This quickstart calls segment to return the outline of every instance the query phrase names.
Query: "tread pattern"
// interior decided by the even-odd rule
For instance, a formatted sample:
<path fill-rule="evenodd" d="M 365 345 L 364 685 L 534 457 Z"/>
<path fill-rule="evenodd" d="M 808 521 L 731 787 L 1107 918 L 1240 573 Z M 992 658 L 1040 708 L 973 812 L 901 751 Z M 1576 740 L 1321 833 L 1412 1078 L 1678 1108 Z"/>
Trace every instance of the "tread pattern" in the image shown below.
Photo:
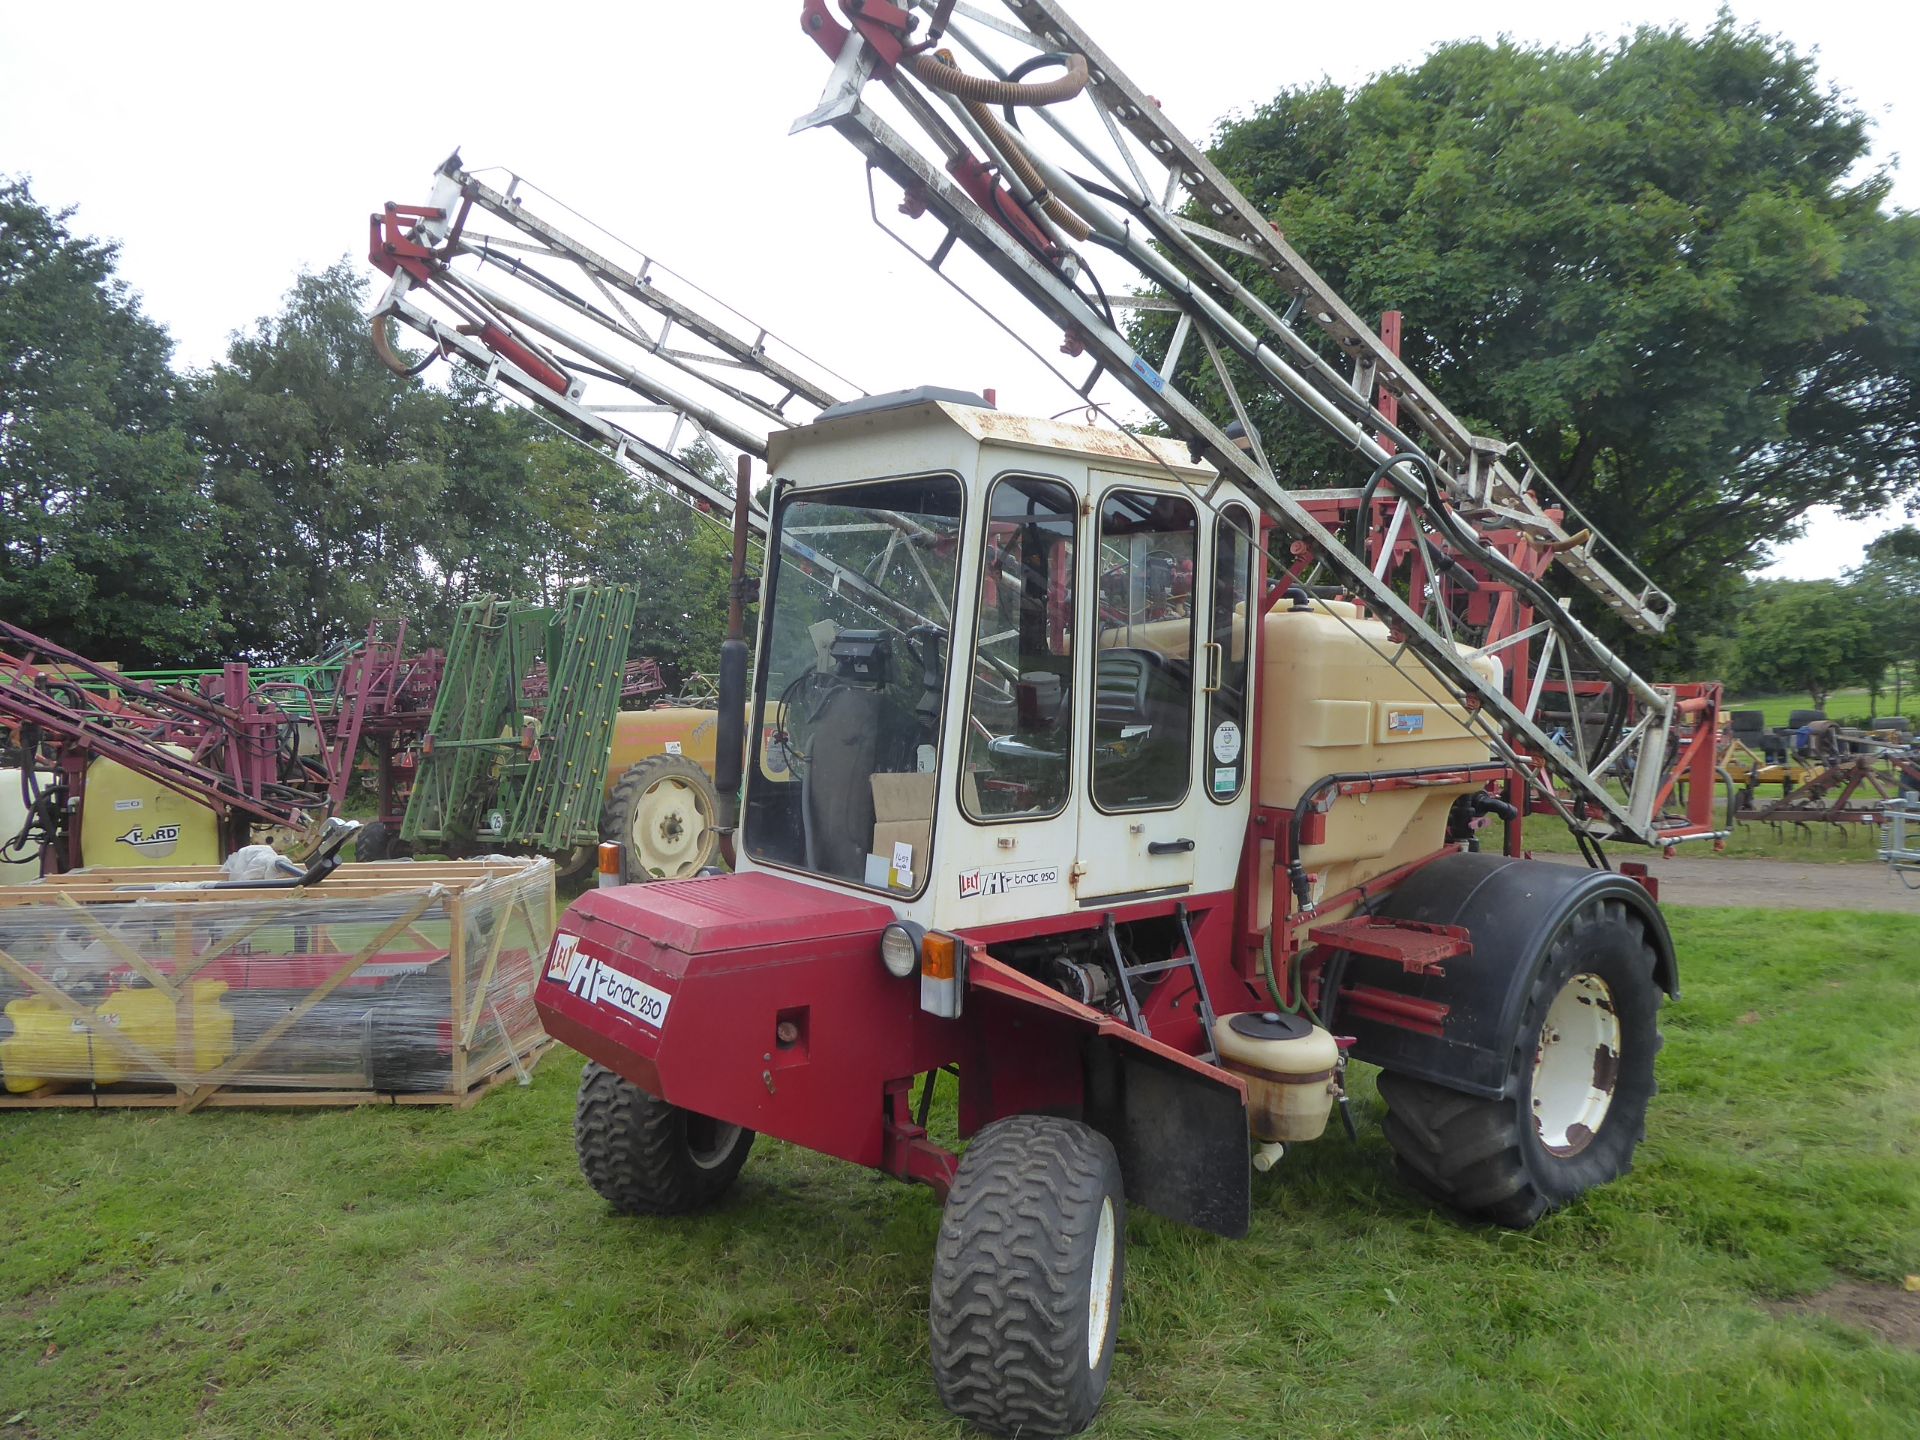
<path fill-rule="evenodd" d="M 1383 1126 L 1403 1177 L 1426 1196 L 1463 1213 L 1511 1228 L 1526 1229 L 1585 1190 L 1630 1172 L 1632 1150 L 1645 1138 L 1646 1103 L 1659 1088 L 1651 1081 L 1634 1114 L 1630 1095 L 1618 1094 L 1602 1133 L 1622 1123 L 1633 1127 L 1631 1139 L 1600 1175 L 1583 1175 L 1578 1190 L 1569 1191 L 1546 1166 L 1550 1163 L 1529 1132 L 1532 1121 L 1520 1092 L 1504 1099 L 1486 1099 L 1403 1074 L 1383 1072 L 1377 1084 L 1388 1110 Z M 1656 957 L 1637 919 L 1621 901 L 1602 901 L 1574 918 L 1538 968 L 1513 1044 L 1515 1073 L 1527 1073 L 1534 1034 L 1566 969 L 1596 949 L 1597 931 L 1627 924 L 1641 936 L 1632 964 L 1634 984 L 1644 984 L 1657 1000 Z M 1664 1044 L 1655 1021 L 1646 1045 L 1646 1066 Z"/>
<path fill-rule="evenodd" d="M 687 1145 L 686 1112 L 653 1096 L 603 1065 L 590 1060 L 583 1071 L 576 1104 L 574 1135 L 579 1164 L 590 1186 L 623 1215 L 676 1215 L 708 1205 L 729 1187 L 743 1165 L 755 1135 L 752 1130 L 740 1129 L 732 1153 L 720 1164 L 706 1169 L 694 1163 Z"/>
<path fill-rule="evenodd" d="M 1074 1434 L 1091 1422 L 1104 1391 L 1123 1292 L 1125 1215 L 1117 1157 L 1108 1139 L 1079 1122 L 1038 1115 L 1017 1115 L 985 1127 L 967 1148 L 945 1206 L 936 1249 L 930 1308 L 931 1350 L 937 1388 L 948 1409 L 996 1433 L 1055 1436 Z M 1106 1350 L 1095 1367 L 1087 1365 L 1087 1282 L 1102 1201 L 1111 1198 L 1116 1213 L 1114 1291 Z"/>
<path fill-rule="evenodd" d="M 374 820 L 362 825 L 355 838 L 355 859 L 359 864 L 393 860 L 412 855 L 412 846 L 400 839 L 397 829 L 380 820 Z"/>

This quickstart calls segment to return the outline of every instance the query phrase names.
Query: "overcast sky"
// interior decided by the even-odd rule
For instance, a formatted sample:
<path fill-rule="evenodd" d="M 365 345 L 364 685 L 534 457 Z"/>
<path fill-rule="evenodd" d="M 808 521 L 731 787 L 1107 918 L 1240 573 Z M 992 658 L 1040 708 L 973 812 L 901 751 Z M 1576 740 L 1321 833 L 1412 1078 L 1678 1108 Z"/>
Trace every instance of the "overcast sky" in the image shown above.
<path fill-rule="evenodd" d="M 42 203 L 79 206 L 78 228 L 122 242 L 121 271 L 177 341 L 176 366 L 202 366 L 221 355 L 231 333 L 274 310 L 296 271 L 365 252 L 367 214 L 386 201 L 424 202 L 434 166 L 458 145 L 470 167 L 508 166 L 873 391 L 923 383 L 998 389 L 1001 405 L 1047 415 L 1072 402 L 1056 380 L 870 224 L 861 162 L 848 144 L 825 131 L 788 138 L 789 121 L 817 103 L 827 61 L 798 31 L 798 0 L 739 0 L 729 5 L 630 0 L 618 5 L 96 4 L 6 6 L 0 17 L 0 172 L 30 175 Z M 1433 3 L 1176 5 L 1160 0 L 1079 0 L 1073 11 L 1110 55 L 1190 133 L 1203 137 L 1222 115 L 1256 106 L 1280 87 L 1327 77 L 1348 86 L 1381 69 L 1416 62 L 1436 44 L 1469 36 L 1562 44 L 1678 22 L 1697 32 L 1712 22 L 1718 0 L 1597 0 L 1578 6 L 1504 0 Z M 1873 119 L 1879 158 L 1916 157 L 1896 173 L 1895 203 L 1920 209 L 1920 103 L 1910 93 L 1920 11 L 1910 4 L 1809 4 L 1802 0 L 1741 0 L 1735 17 L 1819 53 L 1821 73 Z M 1884 525 L 1817 517 L 1806 538 L 1779 551 L 1777 573 L 1835 575 Z M 1045 347 L 1052 344 L 1010 291 L 992 291 L 988 302 Z"/>

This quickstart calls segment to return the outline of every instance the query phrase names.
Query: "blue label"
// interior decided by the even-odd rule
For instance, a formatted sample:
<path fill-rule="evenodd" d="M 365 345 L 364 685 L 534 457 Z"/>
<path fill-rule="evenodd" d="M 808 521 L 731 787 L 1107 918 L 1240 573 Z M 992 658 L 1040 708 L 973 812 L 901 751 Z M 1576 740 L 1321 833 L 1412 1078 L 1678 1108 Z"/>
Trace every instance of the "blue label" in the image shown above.
<path fill-rule="evenodd" d="M 1131 361 L 1131 368 L 1157 392 L 1163 392 L 1165 388 L 1165 381 L 1155 370 L 1136 355 Z"/>

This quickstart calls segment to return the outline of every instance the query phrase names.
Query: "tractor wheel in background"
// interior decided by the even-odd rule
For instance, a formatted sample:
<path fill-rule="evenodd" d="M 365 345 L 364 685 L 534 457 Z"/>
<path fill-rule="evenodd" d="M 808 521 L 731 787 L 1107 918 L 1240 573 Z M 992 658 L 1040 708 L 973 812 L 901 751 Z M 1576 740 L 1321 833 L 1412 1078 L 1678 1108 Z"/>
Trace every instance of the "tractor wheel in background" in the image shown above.
<path fill-rule="evenodd" d="M 601 816 L 601 840 L 622 845 L 623 879 L 628 883 L 691 877 L 713 862 L 719 841 L 715 825 L 717 798 L 711 779 L 697 764 L 681 756 L 661 755 L 636 763 L 621 777 Z"/>
<path fill-rule="evenodd" d="M 400 838 L 396 828 L 381 820 L 374 820 L 361 826 L 355 837 L 355 860 L 362 863 L 370 863 L 409 858 L 412 854 L 412 845 Z"/>
<path fill-rule="evenodd" d="M 1540 965 L 1513 1040 L 1513 1094 L 1500 1100 L 1471 1096 L 1422 1079 L 1386 1072 L 1378 1087 L 1388 1107 L 1385 1130 L 1404 1176 L 1423 1192 L 1466 1215 L 1524 1229 L 1590 1190 L 1628 1173 L 1655 1092 L 1654 1063 L 1662 1042 L 1657 1023 L 1662 994 L 1655 977 L 1656 956 L 1638 919 L 1621 900 L 1601 898 L 1571 917 Z"/>
<path fill-rule="evenodd" d="M 589 844 L 575 846 L 550 857 L 554 861 L 556 882 L 565 885 L 577 880 L 593 869 L 598 857 L 598 846 Z"/>
<path fill-rule="evenodd" d="M 1016 1115 L 983 1127 L 962 1156 L 937 1238 L 930 1307 L 931 1359 L 940 1398 L 952 1412 L 996 1433 L 1062 1437 L 1085 1429 L 1097 1412 L 1110 1374 L 1124 1279 L 1125 1207 L 1118 1159 L 1109 1140 L 1085 1124 L 1045 1115 Z"/>
<path fill-rule="evenodd" d="M 579 1162 L 588 1183 L 622 1215 L 672 1215 L 692 1211 L 712 1202 L 730 1186 L 744 1164 L 756 1132 L 696 1114 L 662 1101 L 597 1062 L 588 1062 L 583 1072 L 576 1104 L 574 1135 Z"/>

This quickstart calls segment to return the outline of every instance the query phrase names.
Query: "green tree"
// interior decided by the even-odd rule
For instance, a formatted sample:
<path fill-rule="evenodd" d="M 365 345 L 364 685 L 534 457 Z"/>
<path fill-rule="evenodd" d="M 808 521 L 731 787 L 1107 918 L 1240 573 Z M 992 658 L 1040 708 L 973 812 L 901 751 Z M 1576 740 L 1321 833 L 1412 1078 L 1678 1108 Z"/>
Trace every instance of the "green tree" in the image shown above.
<path fill-rule="evenodd" d="M 1831 581 L 1775 581 L 1756 584 L 1752 603 L 1745 609 L 1735 653 L 1735 686 L 1746 692 L 1778 690 L 1807 692 L 1815 709 L 1824 709 L 1829 695 L 1840 687 L 1871 684 L 1883 673 L 1889 658 L 1887 636 L 1876 622 L 1872 603 L 1858 589 Z"/>
<path fill-rule="evenodd" d="M 70 210 L 54 212 L 36 202 L 25 180 L 0 180 L 0 615 L 92 656 L 132 665 L 187 662 L 217 654 L 221 633 L 211 578 L 214 534 L 197 461 L 181 423 L 167 333 L 142 313 L 137 299 L 115 274 L 116 246 L 73 233 Z"/>
<path fill-rule="evenodd" d="M 1292 90 L 1222 129 L 1214 157 L 1361 314 L 1403 310 L 1406 354 L 1438 394 L 1478 430 L 1523 443 L 1580 506 L 1692 611 L 1679 630 L 1692 631 L 1760 551 L 1818 503 L 1864 514 L 1920 486 L 1920 216 L 1887 210 L 1888 175 L 1872 166 L 1865 118 L 1822 84 L 1810 58 L 1723 15 L 1702 37 L 1646 28 L 1615 45 L 1558 50 L 1473 42 L 1443 46 L 1415 69 L 1388 72 L 1349 93 L 1328 84 Z M 1269 400 L 1256 419 L 1283 428 L 1267 445 L 1288 484 L 1325 485 L 1352 471 L 1353 458 Z M 1269 278 L 1252 277 L 1271 303 L 1285 304 Z"/>
<path fill-rule="evenodd" d="M 1904 695 L 1920 667 L 1920 528 L 1910 524 L 1882 534 L 1868 546 L 1864 563 L 1849 575 L 1854 589 L 1861 595 L 1888 650 L 1895 713 L 1901 713 Z M 1873 708 L 1878 709 L 1878 694 L 1876 689 Z"/>
<path fill-rule="evenodd" d="M 207 462 L 228 560 L 222 571 L 223 601 L 240 655 L 252 660 L 313 656 L 359 636 L 376 611 L 411 608 L 424 594 L 423 560 L 450 521 L 466 524 L 469 500 L 449 479 L 449 459 L 459 439 L 446 393 L 395 375 L 381 364 L 368 342 L 365 278 L 345 259 L 325 271 L 298 277 L 281 311 L 232 341 L 226 360 L 195 378 L 192 399 L 194 428 Z"/>
<path fill-rule="evenodd" d="M 557 602 L 565 588 L 590 580 L 637 582 L 642 596 L 634 653 L 656 656 L 680 673 L 713 666 L 724 621 L 725 527 L 697 517 L 675 499 L 638 486 L 630 476 L 516 405 L 504 404 L 470 372 L 454 366 L 440 385 L 397 376 L 380 364 L 368 341 L 366 280 L 346 261 L 296 281 L 281 312 L 234 341 L 227 358 L 194 382 L 194 416 L 229 548 L 244 560 L 224 594 L 241 653 L 262 659 L 315 655 L 360 635 L 374 614 L 406 613 L 424 642 L 446 638 L 457 605 L 483 594 Z M 688 457 L 718 473 L 720 463 L 703 450 Z"/>
<path fill-rule="evenodd" d="M 549 539 L 549 574 L 556 589 L 588 579 L 636 584 L 639 595 L 630 653 L 660 659 L 672 684 L 683 684 L 692 673 L 714 671 L 725 632 L 730 554 L 729 516 L 699 512 L 669 490 L 640 485 L 623 471 L 569 441 L 555 437 L 534 446 L 535 502 Z M 726 465 L 709 447 L 698 443 L 681 453 L 681 460 L 719 488 L 731 489 Z"/>
<path fill-rule="evenodd" d="M 533 416 L 514 405 L 502 403 L 471 370 L 457 366 L 450 369 L 441 401 L 447 409 L 434 431 L 442 448 L 443 487 L 436 497 L 431 522 L 424 527 L 418 542 L 419 567 L 399 589 L 408 594 L 408 609 L 433 636 L 449 634 L 454 608 L 461 602 L 484 594 L 553 601 L 556 569 L 551 523 L 538 482 L 536 462 L 548 447 L 575 449 Z"/>

